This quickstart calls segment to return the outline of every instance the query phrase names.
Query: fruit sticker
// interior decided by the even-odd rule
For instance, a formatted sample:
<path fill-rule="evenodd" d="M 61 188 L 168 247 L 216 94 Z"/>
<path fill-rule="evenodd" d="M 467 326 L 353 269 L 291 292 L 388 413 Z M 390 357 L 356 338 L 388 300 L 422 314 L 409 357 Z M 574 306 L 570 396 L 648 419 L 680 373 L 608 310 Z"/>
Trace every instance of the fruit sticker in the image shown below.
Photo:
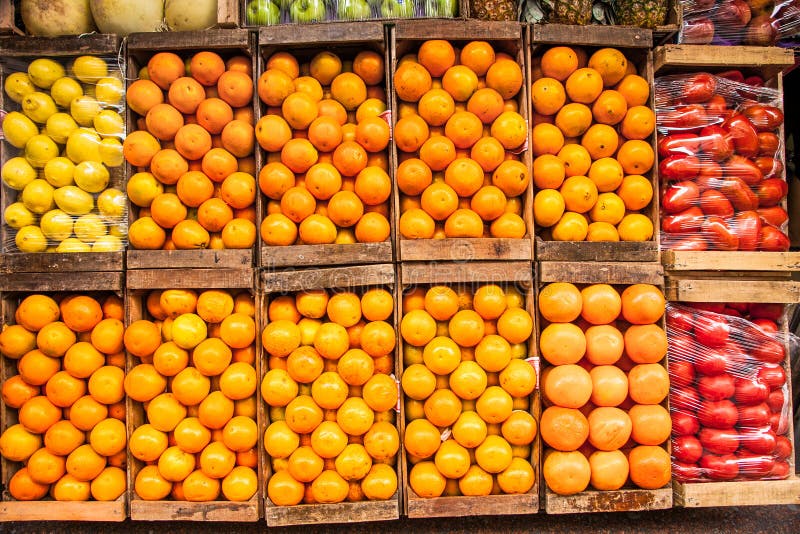
<path fill-rule="evenodd" d="M 536 189 L 533 208 L 535 224 L 542 230 L 538 233 L 544 240 L 563 241 L 650 241 L 654 231 L 650 210 L 654 190 L 650 177 L 656 159 L 650 139 L 655 129 L 655 115 L 650 106 L 650 85 L 637 69 L 631 58 L 615 48 L 592 50 L 556 45 L 533 59 L 531 98 L 533 112 L 532 126 L 533 180 Z"/>
<path fill-rule="evenodd" d="M 55 501 L 115 501 L 126 491 L 126 416 L 124 382 L 125 356 L 123 349 L 123 311 L 121 298 L 113 294 L 69 294 L 31 294 L 21 299 L 16 309 L 15 322 L 6 326 L 0 333 L 0 353 L 13 373 L 2 383 L 2 400 L 6 408 L 15 412 L 18 423 L 9 425 L 0 436 L 0 453 L 11 468 L 7 491 L 18 501 L 42 500 L 49 494 Z"/>
<path fill-rule="evenodd" d="M 123 183 L 124 92 L 122 78 L 116 59 L 90 55 L 76 57 L 4 60 L 5 81 L 3 89 L 8 99 L 3 122 L 4 157 L 0 173 L 3 190 L 9 201 L 4 203 L 3 222 L 6 231 L 2 247 L 4 252 L 122 252 L 127 240 L 127 209 Z"/>

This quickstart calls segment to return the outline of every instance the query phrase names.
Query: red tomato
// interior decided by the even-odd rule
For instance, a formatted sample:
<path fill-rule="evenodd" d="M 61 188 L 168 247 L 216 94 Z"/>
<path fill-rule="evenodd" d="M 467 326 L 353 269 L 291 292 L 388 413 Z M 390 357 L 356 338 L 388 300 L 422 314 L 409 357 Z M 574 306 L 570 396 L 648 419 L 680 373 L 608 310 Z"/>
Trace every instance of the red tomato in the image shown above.
<path fill-rule="evenodd" d="M 759 240 L 761 233 L 761 220 L 756 211 L 749 210 L 743 211 L 737 214 L 732 225 L 739 238 L 739 250 L 746 251 L 752 251 L 758 249 Z"/>
<path fill-rule="evenodd" d="M 758 132 L 758 152 L 759 156 L 768 156 L 773 157 L 778 154 L 780 143 L 780 138 L 774 132 Z"/>
<path fill-rule="evenodd" d="M 710 478 L 717 480 L 732 480 L 738 476 L 738 468 L 737 457 L 731 454 L 727 454 L 722 456 L 717 456 L 713 454 L 706 454 L 700 459 L 699 463 L 700 467 L 704 469 L 704 473 Z"/>
<path fill-rule="evenodd" d="M 709 117 L 709 122 L 714 118 L 713 123 L 722 123 L 736 112 L 728 108 L 727 102 L 722 95 L 716 94 L 706 103 L 706 112 Z"/>
<path fill-rule="evenodd" d="M 699 189 L 696 183 L 692 181 L 680 181 L 668 185 L 662 196 L 661 205 L 664 210 L 668 213 L 677 213 L 685 210 L 696 204 L 700 193 Z"/>
<path fill-rule="evenodd" d="M 766 401 L 772 413 L 779 413 L 783 410 L 786 405 L 786 397 L 783 390 L 779 388 L 769 392 Z"/>
<path fill-rule="evenodd" d="M 692 179 L 697 176 L 700 170 L 701 166 L 700 160 L 696 156 L 679 154 L 681 155 L 672 155 L 662 159 L 659 164 L 659 176 L 665 180 L 672 181 L 680 181 Z"/>
<path fill-rule="evenodd" d="M 701 231 L 704 237 L 709 244 L 709 248 L 713 250 L 733 251 L 739 249 L 739 238 L 724 219 L 718 216 L 708 216 L 701 227 Z"/>
<path fill-rule="evenodd" d="M 735 387 L 734 400 L 739 405 L 752 405 L 761 403 L 767 400 L 769 393 L 769 387 L 763 382 L 757 379 L 743 378 L 737 378 L 735 381 Z"/>
<path fill-rule="evenodd" d="M 756 195 L 746 183 L 739 178 L 726 176 L 719 188 L 722 193 L 726 196 L 736 210 L 753 210 L 757 208 L 758 204 L 758 199 Z"/>
<path fill-rule="evenodd" d="M 762 225 L 760 229 L 758 250 L 765 251 L 773 251 L 777 252 L 788 251 L 790 247 L 790 241 L 786 234 L 773 226 L 767 225 Z"/>
<path fill-rule="evenodd" d="M 739 433 L 734 429 L 726 429 L 702 428 L 699 432 L 698 437 L 705 449 L 714 454 L 730 454 L 736 451 L 739 447 Z"/>
<path fill-rule="evenodd" d="M 704 401 L 698 411 L 698 417 L 700 424 L 705 427 L 719 429 L 729 429 L 735 426 L 739 417 L 736 406 L 728 399 L 717 401 Z"/>
<path fill-rule="evenodd" d="M 702 237 L 698 235 L 693 235 L 685 236 L 681 234 L 674 234 L 670 235 L 665 233 L 662 237 L 662 242 L 663 248 L 671 250 L 694 251 L 703 251 L 708 249 L 708 245 Z"/>
<path fill-rule="evenodd" d="M 668 132 L 679 131 L 683 132 L 697 130 L 710 123 L 704 106 L 697 104 L 690 104 L 688 105 L 678 106 L 675 110 L 668 113 L 659 119 L 660 127 L 665 128 Z"/>
<path fill-rule="evenodd" d="M 675 333 L 690 333 L 693 331 L 694 323 L 694 314 L 690 309 L 673 306 L 668 307 L 666 319 L 667 325 L 670 330 L 670 334 Z M 673 343 L 671 339 L 669 343 Z M 691 342 L 690 338 L 687 339 Z"/>
<path fill-rule="evenodd" d="M 759 105 L 748 106 L 742 111 L 743 115 L 747 118 L 758 131 L 768 131 L 776 129 L 783 123 L 784 117 L 783 112 L 778 108 L 774 106 Z"/>
<path fill-rule="evenodd" d="M 695 370 L 702 375 L 711 376 L 715 376 L 724 373 L 728 370 L 729 362 L 729 358 L 727 353 L 719 348 L 703 348 L 701 352 L 696 355 L 695 360 Z"/>
<path fill-rule="evenodd" d="M 756 129 L 747 117 L 741 114 L 736 114 L 726 120 L 722 125 L 723 128 L 727 129 L 733 142 L 734 148 L 737 154 L 746 157 L 755 157 L 758 153 L 758 138 Z"/>
<path fill-rule="evenodd" d="M 706 73 L 698 73 L 688 77 L 684 82 L 681 94 L 681 99 L 687 103 L 701 103 L 706 102 L 712 98 L 716 90 L 716 78 L 710 74 Z"/>
<path fill-rule="evenodd" d="M 703 212 L 707 215 L 713 215 L 725 218 L 731 217 L 734 213 L 734 209 L 731 203 L 726 196 L 716 189 L 707 189 L 700 194 L 699 204 Z"/>
<path fill-rule="evenodd" d="M 773 157 L 765 156 L 753 158 L 753 163 L 758 167 L 761 172 L 764 179 L 769 179 L 773 178 L 782 179 L 784 167 L 781 161 Z M 787 187 L 787 193 L 788 191 L 788 185 Z"/>
<path fill-rule="evenodd" d="M 722 185 L 722 180 L 724 173 L 722 167 L 714 161 L 707 160 L 702 162 L 696 181 L 701 191 L 704 191 L 708 189 L 719 189 Z"/>
<path fill-rule="evenodd" d="M 700 133 L 700 149 L 712 159 L 715 161 L 723 161 L 732 156 L 734 149 L 732 140 L 729 136 L 727 130 L 718 125 L 710 125 L 702 129 Z"/>
<path fill-rule="evenodd" d="M 676 479 L 681 482 L 697 481 L 702 479 L 702 469 L 695 464 L 691 464 L 675 461 L 672 463 L 673 469 L 673 473 Z"/>
<path fill-rule="evenodd" d="M 690 304 L 691 307 L 702 311 L 714 313 L 719 314 L 723 314 L 727 306 L 725 303 L 705 302 L 698 302 Z"/>
<path fill-rule="evenodd" d="M 782 460 L 788 458 L 792 453 L 792 446 L 791 442 L 787 437 L 783 436 L 776 436 L 776 445 L 774 453 L 777 458 Z"/>
<path fill-rule="evenodd" d="M 725 78 L 739 83 L 744 83 L 744 76 L 740 70 L 731 70 L 722 72 L 715 74 L 719 77 Z M 710 7 L 713 7 L 713 3 L 711 3 Z"/>
<path fill-rule="evenodd" d="M 778 205 L 781 201 L 788 193 L 789 188 L 786 181 L 780 178 L 766 178 L 755 186 L 755 191 L 759 201 L 759 208 L 769 207 Z"/>
<path fill-rule="evenodd" d="M 680 436 L 695 435 L 700 429 L 700 425 L 698 419 L 693 415 L 685 411 L 671 411 L 672 425 L 672 431 L 675 436 Z"/>
<path fill-rule="evenodd" d="M 777 434 L 785 434 L 788 430 L 788 418 L 781 413 L 772 413 L 769 418 L 769 424 L 772 430 Z"/>
<path fill-rule="evenodd" d="M 694 412 L 700 405 L 700 398 L 695 388 L 692 387 L 672 388 L 670 399 L 671 406 L 676 410 Z"/>
<path fill-rule="evenodd" d="M 680 212 L 662 217 L 661 223 L 661 227 L 664 232 L 673 233 L 697 232 L 701 228 L 705 218 L 700 208 L 696 206 L 694 206 Z"/>
<path fill-rule="evenodd" d="M 771 473 L 774 467 L 775 459 L 771 456 L 763 455 L 745 451 L 741 451 L 737 454 L 739 467 L 739 474 L 753 478 L 761 478 Z"/>
<path fill-rule="evenodd" d="M 730 326 L 726 318 L 722 314 L 708 313 L 700 313 L 695 316 L 695 338 L 697 342 L 708 347 L 722 347 L 728 342 L 730 331 Z M 699 369 L 703 374 L 709 374 Z M 715 375 L 720 373 L 711 373 Z"/>
<path fill-rule="evenodd" d="M 670 381 L 672 385 L 682 387 L 691 385 L 694 381 L 695 375 L 694 366 L 689 361 L 681 360 L 669 362 L 669 369 Z"/>
<path fill-rule="evenodd" d="M 784 304 L 776 303 L 751 303 L 749 307 L 749 313 L 752 319 L 767 319 L 776 322 L 780 320 L 783 315 L 785 308 Z"/>
<path fill-rule="evenodd" d="M 734 395 L 735 387 L 735 378 L 731 375 L 726 373 L 724 374 L 709 376 L 702 376 L 698 379 L 697 388 L 699 393 L 705 400 L 714 401 L 719 401 L 730 398 Z"/>
<path fill-rule="evenodd" d="M 738 421 L 740 426 L 747 427 L 761 428 L 769 424 L 771 413 L 769 407 L 766 403 L 760 403 L 760 404 L 749 406 L 740 406 L 738 409 Z"/>
<path fill-rule="evenodd" d="M 766 333 L 775 333 L 778 331 L 778 327 L 774 320 L 769 319 L 761 318 L 756 318 L 751 321 L 762 331 Z"/>
<path fill-rule="evenodd" d="M 780 342 L 773 340 L 764 340 L 751 350 L 750 354 L 755 358 L 763 362 L 769 363 L 778 364 L 784 361 L 786 356 L 784 347 Z"/>
<path fill-rule="evenodd" d="M 779 228 L 785 224 L 788 219 L 788 214 L 784 208 L 780 206 L 773 206 L 768 208 L 759 208 L 757 212 L 762 220 L 768 224 Z"/>
<path fill-rule="evenodd" d="M 690 155 L 695 156 L 699 151 L 700 142 L 698 138 L 695 134 L 679 133 L 677 134 L 667 135 L 660 138 L 657 145 L 658 153 L 660 158 L 664 158 L 673 155 L 681 155 L 685 156 Z"/>
<path fill-rule="evenodd" d="M 678 461 L 686 463 L 693 463 L 698 461 L 702 455 L 703 451 L 703 447 L 699 440 L 694 436 L 678 436 L 672 439 L 672 456 Z"/>
<path fill-rule="evenodd" d="M 748 185 L 756 185 L 764 178 L 763 173 L 759 167 L 751 160 L 740 155 L 733 155 L 723 166 L 726 179 L 734 177 L 742 180 Z"/>
<path fill-rule="evenodd" d="M 766 364 L 761 366 L 757 372 L 757 377 L 768 385 L 773 390 L 782 387 L 786 382 L 787 376 L 785 371 L 782 366 L 773 364 Z"/>
<path fill-rule="evenodd" d="M 774 433 L 767 428 L 763 429 L 748 429 L 740 430 L 740 442 L 743 447 L 752 453 L 761 454 L 773 454 L 776 447 L 776 437 Z"/>
<path fill-rule="evenodd" d="M 790 472 L 790 464 L 786 461 L 776 461 L 772 471 L 769 475 L 771 479 L 783 479 L 788 477 Z"/>

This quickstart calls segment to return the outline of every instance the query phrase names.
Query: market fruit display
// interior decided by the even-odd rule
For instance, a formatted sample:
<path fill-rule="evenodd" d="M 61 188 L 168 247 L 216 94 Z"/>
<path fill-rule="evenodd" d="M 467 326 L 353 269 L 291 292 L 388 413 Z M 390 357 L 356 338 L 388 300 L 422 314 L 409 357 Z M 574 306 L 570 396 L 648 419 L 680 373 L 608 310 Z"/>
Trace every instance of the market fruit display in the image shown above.
<path fill-rule="evenodd" d="M 670 387 L 670 380 L 665 363 L 667 352 L 667 334 L 663 327 L 665 300 L 660 288 L 647 284 L 617 286 L 598 284 L 577 286 L 570 283 L 556 282 L 544 286 L 539 293 L 538 310 L 543 321 L 539 339 L 539 351 L 543 361 L 541 387 L 544 410 L 541 415 L 540 429 L 545 448 L 542 469 L 544 479 L 550 491 L 560 495 L 572 495 L 588 489 L 606 491 L 632 487 L 654 490 L 668 485 L 671 480 L 671 458 L 665 447 L 670 437 L 671 427 L 670 413 L 665 406 Z"/>
<path fill-rule="evenodd" d="M 124 382 L 125 394 L 133 401 L 136 412 L 128 449 L 134 460 L 134 498 L 149 501 L 167 500 L 199 502 L 218 501 L 249 501 L 258 489 L 258 440 L 256 387 L 258 383 L 256 346 L 255 303 L 251 293 L 216 289 L 197 291 L 190 289 L 154 290 L 138 296 L 149 318 L 132 320 L 125 331 L 124 345 L 133 362 Z"/>
<path fill-rule="evenodd" d="M 36 293 L 23 296 L 16 304 L 15 320 L 6 324 L 0 335 L 0 352 L 8 373 L 1 389 L 5 416 L 0 442 L 0 453 L 8 466 L 6 490 L 13 499 L 20 501 L 42 500 L 48 496 L 57 501 L 114 501 L 126 491 L 126 416 L 124 382 L 125 356 L 123 349 L 123 309 L 121 300 L 116 294 L 104 293 L 81 294 L 75 293 L 44 294 Z"/>
<path fill-rule="evenodd" d="M 420 18 L 424 17 L 451 18 L 458 15 L 458 2 L 454 0 L 339 0 L 335 2 L 326 2 L 322 0 L 242 0 L 245 5 L 246 25 L 251 26 L 267 26 L 282 23 L 309 23 L 323 21 L 353 21 L 388 18 Z"/>
<path fill-rule="evenodd" d="M 639 72 L 630 52 L 609 48 L 586 50 L 578 47 L 556 46 L 547 49 L 533 59 L 531 98 L 533 112 L 532 129 L 533 180 L 536 191 L 533 208 L 534 220 L 542 239 L 556 241 L 650 241 L 654 234 L 652 169 L 656 160 L 652 142 L 656 116 L 651 107 L 650 85 L 644 71 Z"/>
<path fill-rule="evenodd" d="M 753 85 L 738 70 L 719 74 L 699 73 L 658 77 L 656 83 L 659 171 L 661 182 L 661 242 L 663 248 L 683 250 L 787 251 L 790 244 L 787 234 L 788 215 L 785 208 L 788 191 L 782 153 L 782 134 L 783 116 L 780 91 Z"/>
<path fill-rule="evenodd" d="M 123 176 L 122 140 L 125 134 L 122 97 L 124 90 L 116 58 L 84 55 L 75 58 L 4 59 L 6 116 L 3 121 L 4 151 L 0 176 L 5 197 L 3 219 L 6 231 L 2 248 L 3 252 L 113 252 L 123 250 L 127 237 L 127 211 L 125 194 L 122 190 Z"/>
<path fill-rule="evenodd" d="M 505 53 L 497 44 L 484 41 L 453 43 L 443 40 L 428 40 L 398 59 L 393 78 L 397 107 L 393 115 L 393 137 L 398 157 L 396 176 L 400 197 L 399 232 L 403 239 L 479 238 L 523 238 L 529 230 L 523 216 L 530 179 L 528 167 L 521 157 L 528 147 L 528 124 L 520 111 L 523 74 L 518 58 Z"/>
<path fill-rule="evenodd" d="M 263 243 L 268 246 L 374 243 L 388 240 L 391 234 L 389 219 L 392 187 L 388 151 L 390 128 L 386 118 L 385 67 L 384 55 L 373 50 L 363 50 L 357 54 L 341 55 L 326 51 L 313 51 L 306 56 L 277 52 L 266 58 L 265 69 L 258 79 L 257 89 L 263 112 L 255 128 L 256 140 L 266 153 L 265 162 L 258 175 L 258 186 L 265 197 L 266 207 L 260 230 Z"/>
<path fill-rule="evenodd" d="M 672 414 L 672 452 L 674 477 L 683 482 L 783 479 L 791 475 L 790 459 L 794 453 L 789 432 L 790 405 L 786 350 L 797 342 L 793 336 L 782 331 L 784 304 L 741 303 L 671 304 L 667 308 L 667 325 L 669 337 L 669 369 L 673 388 L 669 395 Z"/>
<path fill-rule="evenodd" d="M 225 59 L 215 52 L 205 50 L 182 57 L 172 52 L 159 52 L 151 56 L 127 89 L 127 102 L 134 115 L 136 128 L 131 128 L 123 146 L 124 157 L 133 169 L 127 183 L 128 198 L 135 209 L 129 231 L 131 247 L 135 249 L 247 249 L 253 246 L 257 236 L 255 201 L 257 191 L 254 151 L 255 144 L 253 98 L 252 59 L 243 55 L 234 55 Z"/>
<path fill-rule="evenodd" d="M 683 22 L 678 39 L 680 43 L 695 44 L 774 46 L 780 40 L 795 36 L 800 29 L 800 9 L 795 1 L 788 0 L 694 0 L 683 3 Z"/>
<path fill-rule="evenodd" d="M 390 291 L 381 287 L 336 291 L 321 289 L 270 295 L 266 312 L 269 320 L 261 335 L 268 369 L 261 382 L 261 394 L 268 407 L 269 424 L 264 433 L 264 444 L 270 463 L 267 497 L 276 506 L 382 500 L 396 497 L 398 485 L 396 466 L 400 440 L 395 421 L 399 392 L 394 373 L 396 336 L 393 321 L 394 300 Z"/>
<path fill-rule="evenodd" d="M 536 482 L 535 467 L 531 464 L 533 443 L 537 435 L 537 422 L 531 412 L 531 395 L 536 386 L 536 371 L 527 356 L 534 323 L 526 308 L 526 297 L 513 285 L 482 284 L 474 286 L 444 285 L 417 286 L 404 293 L 400 331 L 403 341 L 404 368 L 401 381 L 405 397 L 404 448 L 409 467 L 407 481 L 413 493 L 422 498 L 528 493 Z"/>

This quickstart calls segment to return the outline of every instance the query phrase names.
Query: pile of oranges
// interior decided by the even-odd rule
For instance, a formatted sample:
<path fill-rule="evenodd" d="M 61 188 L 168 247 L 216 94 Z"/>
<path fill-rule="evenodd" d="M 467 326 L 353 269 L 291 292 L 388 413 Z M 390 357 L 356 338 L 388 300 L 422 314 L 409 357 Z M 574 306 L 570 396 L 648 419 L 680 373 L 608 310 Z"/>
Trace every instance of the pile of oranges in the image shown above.
<path fill-rule="evenodd" d="M 399 231 L 405 239 L 456 238 L 521 238 L 528 232 L 522 216 L 524 195 L 530 183 L 529 171 L 518 155 L 527 148 L 528 124 L 519 112 L 518 96 L 523 84 L 523 73 L 516 59 L 507 54 L 495 51 L 490 42 L 471 41 L 458 50 L 446 40 L 430 40 L 422 43 L 416 53 L 400 57 L 394 76 L 394 89 L 399 102 L 393 135 L 398 152 L 397 183 L 401 194 Z"/>
<path fill-rule="evenodd" d="M 643 489 L 658 489 L 668 484 L 671 478 L 671 459 L 663 445 L 670 437 L 672 425 L 669 412 L 662 404 L 669 392 L 669 377 L 663 361 L 667 352 L 667 335 L 660 323 L 665 307 L 664 296 L 657 287 L 646 284 L 636 284 L 625 287 L 621 294 L 612 285 L 602 284 L 587 285 L 581 289 L 570 283 L 555 282 L 541 289 L 538 302 L 540 315 L 546 322 L 539 339 L 540 354 L 549 365 L 543 371 L 541 381 L 542 397 L 546 407 L 540 419 L 541 436 L 548 448 L 544 455 L 543 475 L 548 487 L 557 494 L 568 495 L 583 491 L 590 485 L 597 490 L 617 490 L 629 482 Z"/>
<path fill-rule="evenodd" d="M 525 493 L 533 487 L 536 478 L 531 463 L 531 445 L 537 434 L 537 424 L 530 412 L 530 396 L 536 385 L 536 371 L 526 359 L 528 352 L 527 343 L 532 333 L 533 320 L 524 307 L 526 299 L 515 289 L 489 284 L 477 288 L 473 293 L 466 287 L 454 289 L 446 285 L 417 288 L 405 295 L 400 329 L 404 344 L 404 371 L 402 377 L 407 422 L 404 438 L 404 445 L 411 468 L 408 477 L 411 488 L 418 496 L 427 498 L 458 495 L 470 496 Z"/>
<path fill-rule="evenodd" d="M 11 477 L 6 488 L 13 498 L 21 501 L 40 500 L 49 495 L 58 501 L 112 501 L 121 496 L 126 490 L 126 436 L 124 390 L 123 311 L 121 299 L 114 295 L 99 297 L 71 294 L 57 300 L 45 294 L 31 294 L 23 299 L 16 308 L 15 324 L 7 326 L 0 334 L 0 355 L 16 362 L 17 374 L 9 377 L 2 385 L 2 399 L 6 406 L 16 410 L 18 423 L 8 427 L 0 437 L 0 453 L 7 461 L 24 463 Z"/>
<path fill-rule="evenodd" d="M 262 380 L 261 395 L 269 407 L 270 424 L 264 434 L 264 445 L 270 457 L 272 470 L 267 489 L 269 499 L 277 506 L 318 503 L 388 499 L 396 494 L 398 483 L 395 467 L 400 441 L 395 424 L 395 411 L 398 400 L 398 386 L 393 374 L 396 337 L 392 322 L 394 299 L 387 289 L 376 287 L 358 293 L 351 291 L 334 293 L 321 289 L 277 296 L 268 305 L 269 323 L 262 332 L 262 344 L 268 356 L 268 371 Z"/>
<path fill-rule="evenodd" d="M 140 319 L 132 322 L 125 331 L 124 344 L 129 354 L 140 361 L 126 375 L 124 385 L 127 396 L 141 405 L 145 418 L 130 435 L 129 451 L 135 459 L 144 463 L 136 474 L 134 489 L 140 500 L 172 499 L 200 502 L 220 500 L 221 496 L 230 501 L 248 501 L 257 491 L 258 430 L 256 422 L 256 388 L 258 380 L 255 368 L 255 307 L 252 296 L 245 291 L 234 295 L 224 290 L 208 290 L 198 293 L 184 288 L 150 292 L 146 298 L 146 308 L 154 320 Z"/>
<path fill-rule="evenodd" d="M 536 225 L 545 228 L 542 238 L 560 241 L 647 241 L 653 237 L 653 222 L 641 212 L 651 204 L 654 189 L 648 176 L 653 166 L 655 156 L 650 140 L 655 128 L 655 114 L 648 106 L 650 91 L 648 80 L 637 74 L 635 65 L 619 50 L 612 48 L 598 49 L 590 57 L 584 49 L 560 46 L 551 48 L 533 60 L 531 99 L 533 111 L 532 147 L 534 184 L 537 190 L 533 210 Z"/>
<path fill-rule="evenodd" d="M 268 155 L 258 178 L 260 189 L 267 198 L 265 217 L 261 224 L 260 233 L 265 245 L 284 246 L 296 244 L 349 244 L 357 242 L 383 242 L 390 237 L 389 200 L 392 190 L 387 149 L 390 138 L 390 126 L 382 114 L 386 111 L 385 64 L 383 56 L 374 51 L 364 50 L 352 57 L 340 56 L 329 51 L 320 52 L 301 65 L 296 57 L 286 52 L 277 52 L 266 60 L 266 70 L 258 78 L 257 93 L 266 110 L 256 125 L 256 140 Z"/>
<path fill-rule="evenodd" d="M 128 199 L 138 208 L 138 215 L 129 228 L 129 239 L 132 247 L 138 249 L 250 248 L 255 244 L 256 233 L 254 204 L 256 193 L 254 150 L 255 142 L 254 130 L 252 64 L 249 57 L 235 55 L 226 61 L 215 52 L 201 51 L 185 60 L 171 52 L 156 53 L 139 73 L 139 79 L 130 84 L 126 93 L 128 106 L 139 116 L 136 123 L 138 129 L 128 135 L 123 144 L 123 156 L 135 169 L 127 184 Z"/>

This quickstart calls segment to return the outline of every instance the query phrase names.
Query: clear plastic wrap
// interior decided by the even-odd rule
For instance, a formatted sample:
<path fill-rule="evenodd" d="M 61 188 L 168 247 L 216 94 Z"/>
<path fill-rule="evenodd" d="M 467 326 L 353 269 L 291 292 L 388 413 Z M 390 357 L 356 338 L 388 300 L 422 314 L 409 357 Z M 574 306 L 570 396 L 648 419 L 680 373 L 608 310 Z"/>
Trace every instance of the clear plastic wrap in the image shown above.
<path fill-rule="evenodd" d="M 450 18 L 459 15 L 458 0 L 244 0 L 246 22 L 247 26 L 265 26 L 288 23 L 307 23 L 327 21 L 350 21 L 380 19 L 421 18 L 427 17 Z"/>
<path fill-rule="evenodd" d="M 0 59 L 3 71 L 2 150 L 2 169 L 3 252 L 121 252 L 127 243 L 127 202 L 125 193 L 122 143 L 125 136 L 124 107 L 124 86 L 117 56 L 82 55 L 69 57 L 41 58 L 8 57 Z"/>
<path fill-rule="evenodd" d="M 682 0 L 683 8 L 683 23 L 678 39 L 678 43 L 691 44 L 739 45 L 774 46 L 781 40 L 794 36 L 800 32 L 800 3 L 796 0 Z"/>
<path fill-rule="evenodd" d="M 797 351 L 797 337 L 780 329 L 784 304 L 715 304 L 667 304 L 667 329 L 669 342 L 670 406 L 672 418 L 672 442 L 673 474 L 681 482 L 784 479 L 790 474 L 790 465 L 787 460 L 794 452 L 788 433 L 792 402 L 788 396 L 786 351 Z"/>
<path fill-rule="evenodd" d="M 721 75 L 702 73 L 665 76 L 656 79 L 656 104 L 661 202 L 661 248 L 680 250 L 704 250 L 783 251 L 788 250 L 786 196 L 788 192 L 781 135 L 783 117 L 781 91 L 759 85 L 764 81 L 756 77 L 745 78 L 741 71 L 730 71 Z"/>

